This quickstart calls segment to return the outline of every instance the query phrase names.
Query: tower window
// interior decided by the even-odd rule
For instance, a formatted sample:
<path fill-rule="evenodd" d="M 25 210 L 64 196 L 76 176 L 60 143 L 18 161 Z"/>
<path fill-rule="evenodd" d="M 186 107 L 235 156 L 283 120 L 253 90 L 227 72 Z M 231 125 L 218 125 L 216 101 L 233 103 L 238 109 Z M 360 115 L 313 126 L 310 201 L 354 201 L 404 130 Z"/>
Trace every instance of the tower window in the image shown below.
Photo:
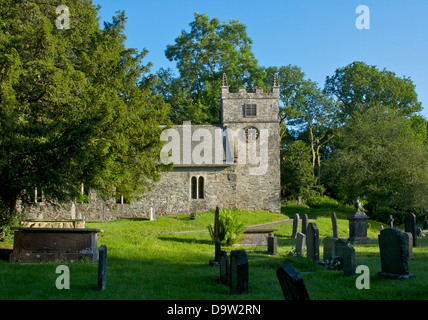
<path fill-rule="evenodd" d="M 204 199 L 204 195 L 205 183 L 204 177 L 201 176 L 198 178 L 194 176 L 192 177 L 191 178 L 191 199 Z"/>
<path fill-rule="evenodd" d="M 201 177 L 199 177 L 198 182 L 198 198 L 200 199 L 204 199 L 204 179 L 201 175 Z"/>
<path fill-rule="evenodd" d="M 197 187 L 197 179 L 196 177 L 192 177 L 191 180 L 191 198 L 193 199 L 197 199 L 198 192 Z"/>
<path fill-rule="evenodd" d="M 256 117 L 257 115 L 257 105 L 255 104 L 245 104 L 244 107 L 244 117 Z"/>

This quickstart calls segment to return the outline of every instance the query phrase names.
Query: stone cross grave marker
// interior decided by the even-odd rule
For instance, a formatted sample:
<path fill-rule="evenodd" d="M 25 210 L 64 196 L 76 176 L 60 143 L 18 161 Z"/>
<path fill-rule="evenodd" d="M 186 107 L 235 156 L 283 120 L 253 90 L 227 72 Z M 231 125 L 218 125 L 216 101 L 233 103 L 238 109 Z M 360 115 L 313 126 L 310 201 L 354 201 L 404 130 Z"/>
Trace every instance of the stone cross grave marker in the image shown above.
<path fill-rule="evenodd" d="M 228 256 L 226 251 L 221 251 L 219 257 L 220 255 L 220 262 L 219 260 L 220 270 L 220 281 L 221 283 L 226 285 L 229 286 L 230 278 L 230 268 Z"/>
<path fill-rule="evenodd" d="M 267 241 L 268 239 L 268 253 L 270 254 L 277 255 L 277 238 L 272 235 L 269 235 Z"/>
<path fill-rule="evenodd" d="M 379 244 L 381 263 L 381 272 L 378 273 L 378 276 L 383 277 L 397 279 L 413 277 L 415 276 L 409 273 L 407 253 L 405 243 L 405 239 L 401 231 L 393 228 L 388 228 L 381 231 L 379 237 Z"/>
<path fill-rule="evenodd" d="M 107 268 L 106 270 L 107 262 L 107 248 L 105 245 L 101 245 L 99 249 L 98 271 L 98 290 L 105 290 L 106 288 L 106 282 Z"/>
<path fill-rule="evenodd" d="M 306 242 L 306 235 L 300 232 L 298 232 L 296 238 L 296 246 L 295 251 L 297 256 L 304 257 Z"/>
<path fill-rule="evenodd" d="M 308 215 L 306 214 L 305 213 L 302 217 L 302 226 L 301 230 L 302 230 L 301 232 L 306 235 L 307 231 L 308 223 Z"/>
<path fill-rule="evenodd" d="M 292 238 L 296 238 L 296 235 L 299 229 L 299 227 L 300 217 L 298 213 L 296 213 L 295 215 L 294 213 L 293 220 L 293 226 L 291 238 L 292 236 Z"/>
<path fill-rule="evenodd" d="M 346 240 L 342 239 L 337 239 L 335 244 L 336 256 L 340 257 L 342 262 L 342 268 L 345 276 L 350 276 L 355 275 L 356 266 L 355 257 L 355 250 L 352 246 L 348 244 Z"/>
<path fill-rule="evenodd" d="M 323 260 L 326 261 L 328 261 L 327 260 L 331 262 L 334 258 L 336 256 L 335 251 L 335 243 L 336 241 L 334 237 L 328 236 L 327 237 L 323 239 Z"/>
<path fill-rule="evenodd" d="M 249 266 L 246 251 L 244 250 L 235 250 L 230 252 L 230 294 L 239 294 L 248 293 L 249 271 Z"/>
<path fill-rule="evenodd" d="M 334 239 L 335 238 L 339 238 L 337 224 L 337 219 L 336 214 L 335 212 L 331 212 L 332 229 Z"/>
<path fill-rule="evenodd" d="M 319 231 L 317 227 L 315 222 L 311 222 L 309 223 L 308 224 L 308 228 L 306 238 L 307 253 L 307 257 L 316 261 L 319 261 Z"/>
<path fill-rule="evenodd" d="M 405 232 L 409 232 L 412 234 L 413 240 L 413 247 L 416 247 L 417 245 L 416 223 L 416 215 L 410 212 L 405 215 L 404 220 L 405 228 Z"/>
<path fill-rule="evenodd" d="M 390 228 L 394 228 L 394 219 L 392 215 L 389 215 L 388 222 L 389 229 Z"/>
<path fill-rule="evenodd" d="M 304 281 L 301 275 L 298 270 L 294 268 L 291 264 L 287 264 L 280 267 L 276 272 L 285 300 L 301 300 L 305 301 L 310 300 Z"/>

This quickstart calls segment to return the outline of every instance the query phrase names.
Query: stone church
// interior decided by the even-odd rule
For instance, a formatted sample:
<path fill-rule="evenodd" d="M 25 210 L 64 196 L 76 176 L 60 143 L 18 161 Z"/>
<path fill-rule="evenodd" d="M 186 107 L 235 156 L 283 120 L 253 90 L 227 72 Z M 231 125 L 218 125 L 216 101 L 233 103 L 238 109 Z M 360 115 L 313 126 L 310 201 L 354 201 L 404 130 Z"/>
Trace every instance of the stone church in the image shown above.
<path fill-rule="evenodd" d="M 125 199 L 105 201 L 98 198 L 95 192 L 88 192 L 89 199 L 88 203 L 76 203 L 54 208 L 41 202 L 35 207 L 25 209 L 28 219 L 42 218 L 55 220 L 83 218 L 87 221 L 94 220 L 104 221 L 132 217 L 147 217 L 152 207 L 156 215 L 172 215 L 184 213 L 201 212 L 211 210 L 218 206 L 222 208 L 237 208 L 275 212 L 280 212 L 280 149 L 279 126 L 279 102 L 280 90 L 276 76 L 271 92 L 265 92 L 260 87 L 249 93 L 244 87 L 236 92 L 230 92 L 226 77 L 224 75 L 219 102 L 220 125 L 193 125 L 189 122 L 185 122 L 181 125 L 175 125 L 163 131 L 160 138 L 165 141 L 161 161 L 174 164 L 173 169 L 163 175 L 153 190 L 138 201 L 127 203 Z"/>

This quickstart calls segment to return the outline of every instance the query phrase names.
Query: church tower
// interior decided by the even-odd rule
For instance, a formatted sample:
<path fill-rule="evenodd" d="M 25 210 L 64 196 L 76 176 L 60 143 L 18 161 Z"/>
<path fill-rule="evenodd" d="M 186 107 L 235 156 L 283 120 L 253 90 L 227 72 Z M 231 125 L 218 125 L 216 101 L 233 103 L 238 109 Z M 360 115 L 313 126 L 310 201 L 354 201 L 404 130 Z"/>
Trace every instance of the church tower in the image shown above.
<path fill-rule="evenodd" d="M 219 108 L 221 125 L 227 134 L 229 145 L 233 150 L 233 159 L 236 178 L 235 205 L 239 208 L 256 209 L 276 212 L 280 212 L 280 192 L 281 188 L 280 181 L 280 149 L 279 126 L 279 105 L 280 89 L 278 85 L 277 75 L 275 74 L 272 92 L 264 92 L 262 88 L 256 88 L 254 92 L 249 92 L 244 88 L 239 89 L 238 92 L 230 93 L 226 75 L 223 75 Z"/>

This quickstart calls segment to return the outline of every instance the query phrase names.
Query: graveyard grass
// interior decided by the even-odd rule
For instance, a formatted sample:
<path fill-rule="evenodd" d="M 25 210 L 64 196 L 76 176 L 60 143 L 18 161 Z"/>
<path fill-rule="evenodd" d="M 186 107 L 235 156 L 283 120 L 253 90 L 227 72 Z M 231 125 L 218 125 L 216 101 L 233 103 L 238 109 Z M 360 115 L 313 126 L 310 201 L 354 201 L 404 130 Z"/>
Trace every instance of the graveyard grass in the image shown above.
<path fill-rule="evenodd" d="M 132 299 L 235 300 L 283 300 L 283 295 L 275 272 L 282 264 L 291 263 L 302 275 L 311 299 L 318 300 L 378 300 L 428 299 L 428 275 L 425 270 L 428 260 L 428 238 L 418 238 L 418 247 L 413 250 L 414 260 L 409 260 L 409 270 L 417 278 L 404 280 L 390 280 L 377 277 L 376 273 L 381 270 L 377 236 L 381 222 L 369 220 L 368 235 L 373 243 L 369 245 L 354 245 L 356 252 L 356 265 L 367 265 L 370 270 L 370 290 L 358 290 L 355 285 L 358 275 L 345 277 L 341 271 L 327 270 L 310 259 L 292 256 L 296 240 L 291 238 L 292 224 L 278 225 L 275 235 L 278 239 L 278 256 L 269 255 L 264 247 L 243 247 L 247 252 L 249 263 L 249 294 L 231 295 L 228 287 L 219 283 L 219 268 L 209 266 L 209 260 L 214 258 L 214 246 L 211 242 L 207 227 L 214 220 L 214 211 L 198 214 L 196 221 L 190 220 L 188 215 L 158 217 L 154 222 L 144 218 L 126 219 L 108 222 L 87 222 L 86 227 L 105 230 L 99 235 L 98 245 L 106 245 L 108 249 L 107 284 L 105 291 L 97 291 L 97 275 L 98 265 L 84 261 L 66 264 L 70 270 L 70 290 L 58 290 L 54 284 L 60 275 L 55 272 L 60 263 L 40 264 L 12 264 L 0 259 L 0 299 Z M 355 209 L 351 207 L 342 207 L 315 209 L 292 203 L 282 207 L 282 213 L 270 213 L 258 211 L 234 210 L 234 214 L 247 226 L 292 218 L 295 213 L 308 214 L 310 221 L 314 220 L 319 228 L 320 238 L 320 258 L 322 258 L 322 238 L 332 234 L 330 214 L 334 210 L 337 215 L 339 237 L 348 238 L 348 217 Z M 240 247 L 222 247 L 227 253 Z M 0 243 L 0 247 L 11 247 L 11 240 L 7 243 Z M 190 232 L 204 230 L 204 232 Z"/>

